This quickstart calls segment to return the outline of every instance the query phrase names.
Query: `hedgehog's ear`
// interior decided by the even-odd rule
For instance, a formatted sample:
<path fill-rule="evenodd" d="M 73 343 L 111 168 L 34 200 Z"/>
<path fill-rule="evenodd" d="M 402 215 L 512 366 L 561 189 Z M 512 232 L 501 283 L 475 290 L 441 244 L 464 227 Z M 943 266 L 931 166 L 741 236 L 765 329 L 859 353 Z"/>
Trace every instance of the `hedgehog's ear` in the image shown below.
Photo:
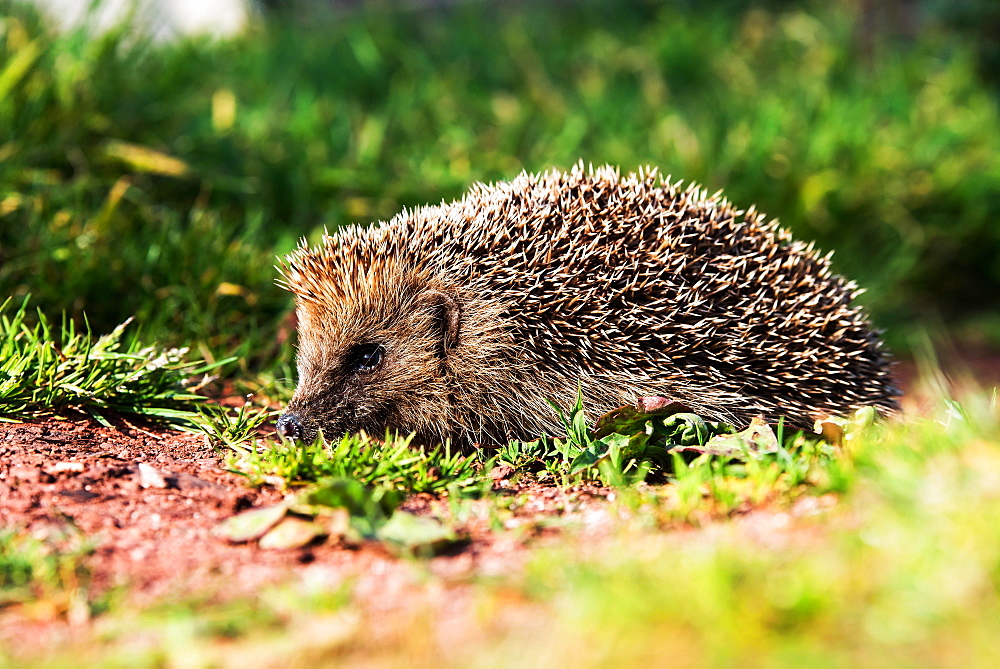
<path fill-rule="evenodd" d="M 440 338 L 439 356 L 444 357 L 458 342 L 461 312 L 460 304 L 454 296 L 448 293 L 433 289 L 427 289 L 417 297 L 417 302 L 433 310 Z"/>

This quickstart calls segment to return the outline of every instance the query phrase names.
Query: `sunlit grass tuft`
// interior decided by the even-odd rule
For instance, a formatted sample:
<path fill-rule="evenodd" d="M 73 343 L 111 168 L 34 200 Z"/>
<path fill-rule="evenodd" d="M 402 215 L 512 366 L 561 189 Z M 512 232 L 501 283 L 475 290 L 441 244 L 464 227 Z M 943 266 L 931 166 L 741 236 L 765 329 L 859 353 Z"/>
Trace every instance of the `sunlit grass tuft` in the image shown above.
<path fill-rule="evenodd" d="M 229 444 L 234 451 L 229 463 L 232 469 L 247 476 L 251 483 L 275 483 L 282 487 L 307 485 L 325 479 L 353 479 L 365 485 L 385 488 L 408 493 L 439 493 L 478 494 L 486 483 L 489 462 L 481 454 L 465 455 L 446 445 L 425 449 L 414 447 L 406 437 L 393 438 L 388 434 L 383 441 L 363 434 L 347 435 L 338 440 L 326 440 L 321 434 L 313 443 L 289 442 L 271 439 L 254 440 L 245 445 Z"/>
<path fill-rule="evenodd" d="M 187 349 L 162 349 L 155 346 L 143 346 L 136 335 L 126 336 L 125 332 L 131 319 L 104 336 L 94 337 L 89 330 L 79 333 L 72 320 L 64 319 L 57 329 L 39 312 L 33 326 L 26 322 L 28 299 L 13 313 L 9 297 L 0 307 L 0 420 L 10 421 L 62 416 L 70 412 L 89 415 L 107 426 L 110 415 L 132 415 L 194 430 L 198 415 L 194 404 L 205 399 L 191 391 L 196 384 L 207 380 L 205 375 L 230 360 L 209 363 L 187 360 Z"/>

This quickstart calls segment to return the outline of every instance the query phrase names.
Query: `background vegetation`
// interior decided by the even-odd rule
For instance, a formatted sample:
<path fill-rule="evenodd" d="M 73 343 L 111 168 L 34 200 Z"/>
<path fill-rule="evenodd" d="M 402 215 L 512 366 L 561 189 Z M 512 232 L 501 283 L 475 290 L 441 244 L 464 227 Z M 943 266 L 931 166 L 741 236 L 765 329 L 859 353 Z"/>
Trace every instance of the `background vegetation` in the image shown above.
<path fill-rule="evenodd" d="M 15 6 L 0 22 L 0 296 L 33 295 L 32 303 L 54 318 L 64 309 L 102 333 L 134 315 L 147 339 L 198 348 L 209 358 L 237 354 L 249 372 L 288 377 L 291 353 L 281 325 L 290 308 L 290 298 L 273 285 L 273 258 L 326 227 L 389 218 L 402 207 L 457 197 L 472 183 L 584 160 L 633 168 L 649 164 L 777 216 L 798 235 L 835 252 L 835 265 L 869 290 L 864 300 L 894 342 L 902 345 L 918 322 L 974 323 L 980 336 L 997 337 L 996 295 L 1000 287 L 1000 127 L 986 3 L 922 3 L 913 30 L 901 31 L 893 15 L 861 16 L 846 3 L 719 3 L 459 3 L 444 7 L 272 14 L 240 39 L 152 45 L 121 31 L 90 39 L 81 34 L 59 37 L 31 10 Z"/>

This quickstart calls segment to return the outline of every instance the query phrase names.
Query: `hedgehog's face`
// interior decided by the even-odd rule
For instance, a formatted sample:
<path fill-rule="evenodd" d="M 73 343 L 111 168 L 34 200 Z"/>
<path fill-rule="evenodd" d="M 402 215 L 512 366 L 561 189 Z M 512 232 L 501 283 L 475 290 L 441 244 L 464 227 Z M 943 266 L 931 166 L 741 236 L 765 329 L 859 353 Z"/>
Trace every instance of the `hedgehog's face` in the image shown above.
<path fill-rule="evenodd" d="M 346 432 L 364 431 L 374 436 L 382 436 L 387 429 L 404 435 L 415 431 L 420 441 L 441 440 L 445 435 L 439 434 L 443 416 L 448 416 L 447 356 L 457 340 L 460 310 L 457 301 L 448 294 L 435 290 L 383 297 L 377 304 L 364 299 L 353 309 L 329 309 L 314 303 L 300 302 L 298 309 L 299 323 L 298 388 L 276 428 L 285 438 L 312 441 L 321 430 L 327 438 L 338 438 Z"/>

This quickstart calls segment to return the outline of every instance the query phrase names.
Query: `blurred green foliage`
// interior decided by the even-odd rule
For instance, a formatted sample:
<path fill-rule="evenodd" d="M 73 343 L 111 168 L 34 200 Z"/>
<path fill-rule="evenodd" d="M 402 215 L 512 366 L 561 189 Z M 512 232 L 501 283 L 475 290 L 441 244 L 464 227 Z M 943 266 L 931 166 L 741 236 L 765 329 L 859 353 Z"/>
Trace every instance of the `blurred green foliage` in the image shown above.
<path fill-rule="evenodd" d="M 508 179 L 520 171 L 571 166 L 578 159 L 630 169 L 649 164 L 777 216 L 799 236 L 835 252 L 835 266 L 870 290 L 865 298 L 877 322 L 902 338 L 918 317 L 975 318 L 995 310 L 1000 280 L 1000 127 L 996 95 L 977 78 L 974 48 L 949 31 L 929 28 L 916 39 L 864 56 L 857 47 L 857 17 L 845 6 L 805 8 L 790 3 L 580 3 L 565 4 L 458 3 L 450 8 L 362 11 L 301 20 L 277 15 L 236 40 L 149 45 L 121 30 L 91 40 L 78 33 L 59 37 L 28 9 L 11 9 L 0 23 L 0 296 L 30 294 L 44 312 L 87 313 L 95 332 L 106 331 L 135 314 L 147 338 L 201 347 L 206 356 L 236 353 L 251 370 L 287 376 L 291 354 L 282 324 L 292 299 L 273 285 L 273 258 L 326 227 L 389 218 L 401 208 L 458 196 L 475 180 Z"/>

